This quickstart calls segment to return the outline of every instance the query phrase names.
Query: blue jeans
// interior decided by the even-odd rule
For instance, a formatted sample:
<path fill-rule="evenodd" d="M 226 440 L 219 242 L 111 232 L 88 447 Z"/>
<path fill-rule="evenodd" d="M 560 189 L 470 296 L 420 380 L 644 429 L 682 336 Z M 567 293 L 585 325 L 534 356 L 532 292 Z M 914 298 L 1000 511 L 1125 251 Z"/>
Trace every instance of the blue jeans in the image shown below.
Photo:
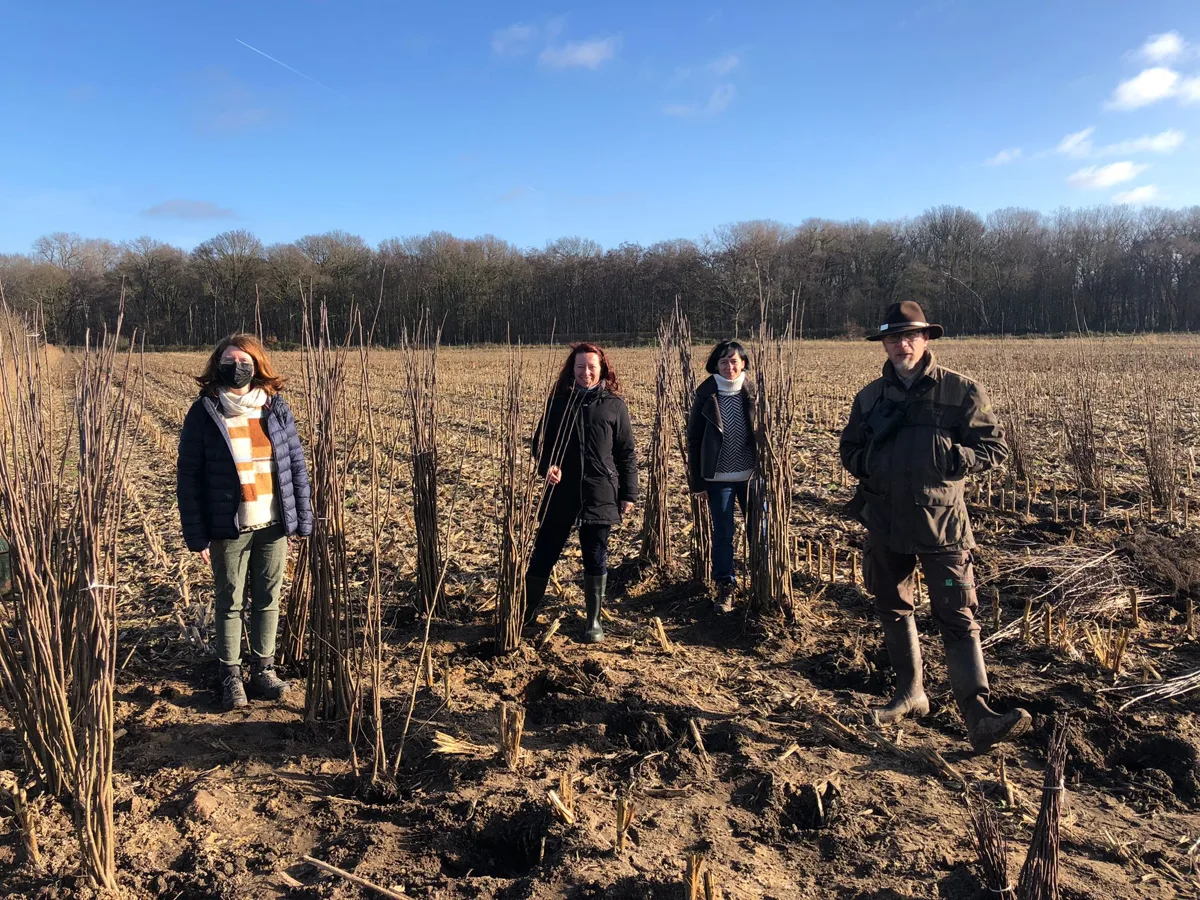
<path fill-rule="evenodd" d="M 745 515 L 747 499 L 747 482 L 723 482 L 707 481 L 707 489 L 712 525 L 712 577 L 715 582 L 731 584 L 735 581 L 733 570 L 734 562 L 733 536 L 734 532 L 734 499 Z"/>

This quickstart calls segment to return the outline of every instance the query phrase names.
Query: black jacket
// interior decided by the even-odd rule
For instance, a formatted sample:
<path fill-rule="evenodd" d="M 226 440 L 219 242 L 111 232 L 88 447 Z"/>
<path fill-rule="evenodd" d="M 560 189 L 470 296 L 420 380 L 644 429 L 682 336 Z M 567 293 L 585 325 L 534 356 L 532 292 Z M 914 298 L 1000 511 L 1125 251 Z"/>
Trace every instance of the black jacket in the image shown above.
<path fill-rule="evenodd" d="M 211 541 L 236 538 L 239 533 L 237 514 L 241 496 L 241 487 L 223 417 L 216 399 L 201 395 L 193 404 L 185 417 L 180 438 L 177 469 L 177 494 L 184 540 L 189 550 L 200 551 L 208 547 Z M 275 395 L 268 399 L 264 411 L 266 430 L 272 446 L 278 473 L 276 486 L 286 535 L 311 535 L 313 521 L 308 470 L 292 413 L 281 396 Z"/>
<path fill-rule="evenodd" d="M 550 400 L 546 411 L 535 432 L 533 450 L 539 461 L 538 472 L 544 477 L 550 465 L 557 463 L 562 471 L 562 481 L 550 491 L 550 504 L 576 506 L 579 510 L 578 518 L 581 524 L 617 524 L 620 520 L 620 503 L 636 501 L 638 494 L 638 477 L 634 442 L 628 409 L 623 399 L 601 387 L 596 389 L 595 396 L 581 403 L 575 391 L 557 392 Z"/>
<path fill-rule="evenodd" d="M 697 388 L 687 426 L 688 454 L 688 479 L 690 491 L 697 492 L 705 490 L 708 480 L 715 474 L 723 437 L 723 425 L 717 395 L 717 385 L 715 377 L 711 376 Z M 754 445 L 756 389 L 748 374 L 743 383 L 741 397 L 747 417 L 748 435 L 757 459 L 757 449 Z"/>

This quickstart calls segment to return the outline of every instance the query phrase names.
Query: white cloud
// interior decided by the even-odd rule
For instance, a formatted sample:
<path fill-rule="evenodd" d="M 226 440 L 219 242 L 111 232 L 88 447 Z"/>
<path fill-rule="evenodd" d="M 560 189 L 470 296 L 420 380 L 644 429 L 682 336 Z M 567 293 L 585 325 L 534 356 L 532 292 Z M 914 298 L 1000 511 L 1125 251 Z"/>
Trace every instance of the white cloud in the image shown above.
<path fill-rule="evenodd" d="M 210 202 L 179 199 L 172 199 L 155 205 L 142 211 L 142 215 L 153 217 L 187 219 L 209 219 L 234 217 L 235 213 L 230 209 L 220 207 Z"/>
<path fill-rule="evenodd" d="M 1089 156 L 1093 149 L 1091 137 L 1095 130 L 1094 126 L 1069 134 L 1060 141 L 1056 148 L 1056 152 L 1065 155 L 1078 158 L 1083 158 Z"/>
<path fill-rule="evenodd" d="M 1097 153 L 1107 155 L 1123 155 L 1148 152 L 1152 153 L 1169 154 L 1181 147 L 1185 140 L 1185 133 L 1177 129 L 1168 129 L 1162 132 L 1104 146 L 1098 149 Z"/>
<path fill-rule="evenodd" d="M 1144 204 L 1158 197 L 1158 187 L 1153 184 L 1148 184 L 1115 194 L 1112 199 L 1114 203 L 1121 204 L 1135 205 Z"/>
<path fill-rule="evenodd" d="M 707 67 L 709 71 L 719 76 L 726 76 L 740 65 L 740 57 L 736 54 L 731 53 L 723 56 L 711 62 Z"/>
<path fill-rule="evenodd" d="M 1193 104 L 1200 103 L 1200 77 L 1193 77 L 1183 81 L 1179 86 L 1178 95 L 1182 103 L 1187 104 Z"/>
<path fill-rule="evenodd" d="M 1186 44 L 1178 32 L 1173 31 L 1152 36 L 1139 48 L 1142 56 L 1152 62 L 1160 63 L 1169 61 L 1182 55 L 1185 49 Z"/>
<path fill-rule="evenodd" d="M 1180 77 L 1178 73 L 1166 67 L 1152 67 L 1144 70 L 1134 77 L 1119 84 L 1108 104 L 1110 108 L 1126 110 L 1134 109 L 1160 101 L 1173 95 L 1177 90 Z"/>
<path fill-rule="evenodd" d="M 1066 135 L 1055 148 L 1055 152 L 1069 157 L 1081 159 L 1100 156 L 1114 156 L 1141 153 L 1169 154 L 1180 148 L 1186 139 L 1185 133 L 1177 129 L 1168 129 L 1153 135 L 1147 135 L 1124 141 L 1100 146 L 1096 146 L 1092 138 L 1095 132 L 1095 127 L 1089 127 L 1079 131 Z"/>
<path fill-rule="evenodd" d="M 1015 161 L 1021 157 L 1023 152 L 1021 147 L 1005 148 L 983 162 L 985 165 L 994 166 L 1003 165 Z"/>
<path fill-rule="evenodd" d="M 729 107 L 736 95 L 735 86 L 727 83 L 716 86 L 710 95 L 706 103 L 702 104 L 670 105 L 664 108 L 664 113 L 671 116 L 687 118 L 692 117 L 702 117 L 718 115 Z"/>
<path fill-rule="evenodd" d="M 493 32 L 491 42 L 492 49 L 495 54 L 502 56 L 518 56 L 529 50 L 530 46 L 537 34 L 537 29 L 533 26 L 522 24 L 515 24 Z"/>
<path fill-rule="evenodd" d="M 620 43 L 620 38 L 615 36 L 576 42 L 569 42 L 564 45 L 546 47 L 538 57 L 541 63 L 552 68 L 586 68 L 594 70 L 615 56 Z"/>
<path fill-rule="evenodd" d="M 713 114 L 722 112 L 730 105 L 736 94 L 736 90 L 732 84 L 723 84 L 716 87 L 710 96 L 706 109 L 706 113 Z"/>
<path fill-rule="evenodd" d="M 1100 166 L 1089 166 L 1079 170 L 1069 176 L 1067 180 L 1074 187 L 1086 189 L 1099 189 L 1113 186 L 1133 179 L 1147 169 L 1149 165 L 1136 163 L 1129 161 L 1122 161 Z"/>

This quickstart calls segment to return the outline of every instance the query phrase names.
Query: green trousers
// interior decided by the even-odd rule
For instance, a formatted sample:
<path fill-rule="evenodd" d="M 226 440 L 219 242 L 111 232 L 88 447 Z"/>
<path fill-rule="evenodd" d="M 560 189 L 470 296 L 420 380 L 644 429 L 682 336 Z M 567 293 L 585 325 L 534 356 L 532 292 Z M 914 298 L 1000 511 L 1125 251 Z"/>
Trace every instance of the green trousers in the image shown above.
<path fill-rule="evenodd" d="M 210 546 L 215 596 L 216 653 L 221 663 L 228 665 L 241 665 L 241 651 L 243 598 L 249 581 L 250 608 L 249 625 L 249 642 L 251 654 L 258 657 L 274 657 L 281 595 L 287 552 L 287 540 L 282 524 L 275 524 L 268 527 L 240 534 L 237 538 L 213 541 Z"/>

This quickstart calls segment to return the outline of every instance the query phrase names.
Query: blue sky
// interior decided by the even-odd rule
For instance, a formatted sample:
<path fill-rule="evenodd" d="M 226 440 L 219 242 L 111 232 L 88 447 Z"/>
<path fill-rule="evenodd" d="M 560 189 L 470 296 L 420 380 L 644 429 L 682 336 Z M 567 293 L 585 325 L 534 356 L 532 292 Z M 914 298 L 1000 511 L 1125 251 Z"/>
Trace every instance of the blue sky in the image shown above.
<path fill-rule="evenodd" d="M 722 224 L 749 219 L 897 219 L 945 203 L 985 212 L 1014 205 L 1044 210 L 1128 201 L 1175 207 L 1200 204 L 1200 4 L 1193 0 L 1045 0 L 719 4 L 610 2 L 590 5 L 301 2 L 0 2 L 0 123 L 0 252 L 26 252 L 37 236 L 59 230 L 122 241 L 145 234 L 189 248 L 222 230 L 245 227 L 269 243 L 340 228 L 369 241 L 441 230 L 467 237 L 490 233 L 526 248 L 571 234 L 605 245 L 701 237 Z"/>

